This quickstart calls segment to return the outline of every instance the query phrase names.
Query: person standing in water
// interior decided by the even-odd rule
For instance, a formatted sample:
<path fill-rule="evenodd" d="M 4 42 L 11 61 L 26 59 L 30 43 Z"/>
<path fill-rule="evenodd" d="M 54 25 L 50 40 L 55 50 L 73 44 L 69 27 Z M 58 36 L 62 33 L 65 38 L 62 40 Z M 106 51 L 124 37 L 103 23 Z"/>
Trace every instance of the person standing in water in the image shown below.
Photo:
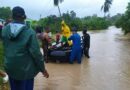
<path fill-rule="evenodd" d="M 90 42 L 90 36 L 87 32 L 87 28 L 84 28 L 82 34 L 83 32 L 83 38 L 82 36 L 83 42 L 83 52 L 86 57 L 90 58 L 89 54 Z"/>
<path fill-rule="evenodd" d="M 81 63 L 82 50 L 81 47 L 81 38 L 79 34 L 77 32 L 77 28 L 75 27 L 72 28 L 72 33 L 73 33 L 68 39 L 68 40 L 72 40 L 73 44 L 72 45 L 72 51 L 70 55 L 70 64 L 73 64 L 74 60 L 77 60 L 80 65 Z"/>
<path fill-rule="evenodd" d="M 42 43 L 42 47 L 44 54 L 45 62 L 48 63 L 48 48 L 49 44 L 51 41 L 51 39 L 49 35 L 50 31 L 50 28 L 49 27 L 45 27 L 45 32 L 42 33 L 42 38 L 41 39 Z"/>
<path fill-rule="evenodd" d="M 2 31 L 2 37 L 4 49 L 4 58 L 5 70 L 9 77 L 9 79 L 11 90 L 33 90 L 34 84 L 34 78 L 40 71 L 44 76 L 44 77 L 48 78 L 49 76 L 49 75 L 45 67 L 44 63 L 44 59 L 40 51 L 40 49 L 39 44 L 37 40 L 35 31 L 28 28 L 24 22 L 24 21 L 26 18 L 25 12 L 24 9 L 18 6 L 16 7 L 14 7 L 12 11 L 12 15 L 13 21 L 4 27 Z"/>

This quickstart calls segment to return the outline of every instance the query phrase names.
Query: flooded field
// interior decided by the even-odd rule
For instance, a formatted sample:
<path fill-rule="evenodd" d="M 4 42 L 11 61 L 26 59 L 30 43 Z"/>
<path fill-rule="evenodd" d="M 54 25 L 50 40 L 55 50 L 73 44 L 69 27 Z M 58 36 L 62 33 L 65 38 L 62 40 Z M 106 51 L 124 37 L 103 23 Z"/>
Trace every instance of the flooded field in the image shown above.
<path fill-rule="evenodd" d="M 73 65 L 66 63 L 57 64 L 59 63 L 47 63 L 46 65 L 50 74 L 50 78 L 49 79 L 45 79 L 40 73 L 35 79 L 35 90 L 130 90 L 130 40 L 123 36 L 123 34 L 120 29 L 118 29 L 114 27 L 110 27 L 109 29 L 105 31 L 89 32 L 91 36 L 91 44 L 90 55 L 90 59 L 83 57 L 82 64 L 80 65 L 76 63 L 74 63 Z"/>

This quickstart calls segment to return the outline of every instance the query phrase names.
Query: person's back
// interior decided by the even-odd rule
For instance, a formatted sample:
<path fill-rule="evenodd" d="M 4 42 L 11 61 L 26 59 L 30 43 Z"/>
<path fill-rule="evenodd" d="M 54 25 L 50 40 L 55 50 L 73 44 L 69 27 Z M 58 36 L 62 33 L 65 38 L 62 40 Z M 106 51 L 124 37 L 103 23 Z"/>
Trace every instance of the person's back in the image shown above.
<path fill-rule="evenodd" d="M 79 34 L 77 33 L 76 33 L 72 35 L 72 40 L 73 44 L 72 47 L 78 47 L 76 48 L 81 47 L 81 39 Z"/>
<path fill-rule="evenodd" d="M 74 60 L 77 60 L 80 65 L 81 61 L 81 57 L 82 53 L 81 44 L 81 38 L 79 34 L 77 32 L 77 28 L 75 27 L 73 27 L 72 30 L 73 35 L 70 36 L 68 40 L 72 40 L 73 43 L 72 48 L 71 54 L 70 57 L 70 63 L 73 64 Z"/>
<path fill-rule="evenodd" d="M 40 48 L 36 37 L 36 33 L 32 30 L 28 29 L 28 28 L 24 23 L 25 18 L 26 20 L 26 16 L 24 11 L 25 10 L 20 7 L 14 7 L 12 11 L 12 16 L 14 21 L 5 26 L 2 31 L 2 37 L 4 49 L 4 67 L 6 72 L 9 76 L 9 78 L 11 90 L 33 90 L 34 81 L 34 77 L 40 72 L 42 72 L 45 77 L 49 77 L 49 75 L 46 70 L 44 64 L 44 60 L 40 51 Z"/>
<path fill-rule="evenodd" d="M 6 52 L 5 56 L 6 60 L 5 58 L 5 63 L 6 67 L 5 68 L 8 74 L 10 74 L 11 77 L 18 79 L 23 78 L 25 79 L 30 77 L 30 78 L 35 75 L 35 74 L 39 72 L 36 68 L 34 68 L 35 65 L 31 59 L 33 58 L 32 55 L 31 56 L 29 52 L 30 47 L 29 47 L 32 42 L 31 39 L 31 37 L 36 33 L 32 30 L 28 30 L 26 26 L 23 24 L 12 22 L 14 23 L 11 23 L 4 27 L 3 31 L 2 32 L 2 37 L 4 46 L 5 54 Z M 32 71 L 31 72 L 31 73 L 28 72 Z M 15 71 L 15 76 L 14 74 Z M 40 56 L 42 56 L 41 54 Z M 34 48 L 35 50 L 35 47 Z"/>
<path fill-rule="evenodd" d="M 83 35 L 83 41 L 84 47 L 90 48 L 90 35 L 87 33 Z"/>

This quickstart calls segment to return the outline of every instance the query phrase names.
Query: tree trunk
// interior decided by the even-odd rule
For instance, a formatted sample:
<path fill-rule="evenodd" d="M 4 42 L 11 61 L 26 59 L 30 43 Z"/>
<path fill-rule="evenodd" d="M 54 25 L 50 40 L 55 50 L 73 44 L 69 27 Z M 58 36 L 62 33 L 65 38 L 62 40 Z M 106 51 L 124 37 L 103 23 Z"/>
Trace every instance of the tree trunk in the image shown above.
<path fill-rule="evenodd" d="M 60 16 L 61 18 L 61 13 L 59 5 L 58 4 L 58 8 Z"/>

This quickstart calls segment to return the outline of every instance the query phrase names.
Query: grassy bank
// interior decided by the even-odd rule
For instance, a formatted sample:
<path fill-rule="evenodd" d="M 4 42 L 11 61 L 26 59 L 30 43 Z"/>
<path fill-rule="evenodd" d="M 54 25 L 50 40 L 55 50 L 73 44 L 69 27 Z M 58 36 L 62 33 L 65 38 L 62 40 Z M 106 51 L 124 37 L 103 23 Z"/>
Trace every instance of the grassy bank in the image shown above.
<path fill-rule="evenodd" d="M 0 41 L 0 70 L 3 70 L 3 56 L 4 58 L 3 52 L 3 48 L 2 41 Z M 2 82 L 2 78 L 0 76 L 0 90 L 11 90 L 9 88 L 9 84 L 7 83 L 8 84 L 3 84 Z"/>

